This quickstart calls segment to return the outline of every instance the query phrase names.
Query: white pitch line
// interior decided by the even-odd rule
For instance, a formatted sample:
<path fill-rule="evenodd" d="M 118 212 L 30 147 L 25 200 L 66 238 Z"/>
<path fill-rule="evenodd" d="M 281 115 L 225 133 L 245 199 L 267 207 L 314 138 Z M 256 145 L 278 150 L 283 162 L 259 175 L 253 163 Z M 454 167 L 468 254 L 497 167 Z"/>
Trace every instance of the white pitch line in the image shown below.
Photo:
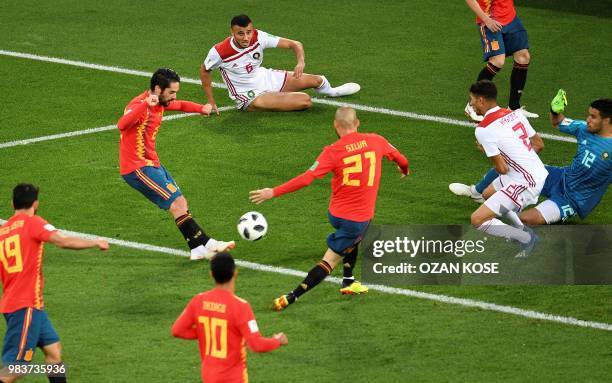
<path fill-rule="evenodd" d="M 91 69 L 132 75 L 150 78 L 153 72 L 140 71 L 114 66 L 103 65 L 74 60 L 71 60 L 59 58 L 25 53 L 10 51 L 0 50 L 0 55 L 34 60 L 39 61 L 73 66 Z M 200 80 L 185 78 L 181 78 L 181 81 L 194 84 L 200 84 Z M 221 88 L 226 88 L 225 84 L 221 83 L 213 82 L 213 86 Z"/>
<path fill-rule="evenodd" d="M 559 323 L 574 326 L 608 331 L 612 331 L 612 324 L 585 320 L 518 308 L 517 307 L 500 305 L 494 303 L 430 293 L 407 289 L 390 287 L 385 285 L 367 285 L 372 290 L 389 294 L 406 296 L 466 307 L 474 308 L 540 320 Z M 141 250 L 185 257 L 191 255 L 186 251 L 153 245 L 98 236 L 77 232 L 62 230 L 64 234 L 91 239 L 96 238 L 106 239 L 109 243 L 119 246 Z M 297 270 L 236 259 L 236 264 L 241 267 L 254 270 L 304 278 L 307 273 Z M 334 277 L 329 277 L 324 280 L 331 283 L 340 284 L 342 279 Z M 5 224 L 6 220 L 0 219 L 0 225 Z"/>
<path fill-rule="evenodd" d="M 117 129 L 117 124 L 94 128 L 92 128 L 45 136 L 43 136 L 27 139 L 0 143 L 0 149 L 35 143 L 45 141 L 58 139 L 78 136 L 107 131 Z M 175 120 L 187 117 L 198 115 L 197 113 L 183 113 L 163 117 L 162 120 L 165 121 Z M 233 107 L 228 106 L 219 108 L 220 111 L 234 109 Z"/>
<path fill-rule="evenodd" d="M 326 105 L 339 106 L 348 106 L 361 111 L 377 113 L 394 116 L 418 120 L 428 121 L 459 126 L 475 127 L 475 123 L 443 117 L 396 110 L 359 104 L 348 103 L 344 102 L 318 98 L 312 98 L 312 102 Z M 2 50 L 0 50 L 0 55 L 34 60 L 74 66 L 98 70 L 146 77 L 150 77 L 153 73 L 149 72 L 129 69 L 115 66 L 110 66 L 85 62 L 18 52 Z M 552 135 L 554 134 L 541 133 L 540 136 L 551 140 L 576 143 L 576 139 L 571 137 Z M 187 83 L 201 85 L 200 80 L 191 78 L 183 77 L 181 81 Z M 221 83 L 213 82 L 212 85 L 218 88 L 226 88 L 225 84 Z"/>

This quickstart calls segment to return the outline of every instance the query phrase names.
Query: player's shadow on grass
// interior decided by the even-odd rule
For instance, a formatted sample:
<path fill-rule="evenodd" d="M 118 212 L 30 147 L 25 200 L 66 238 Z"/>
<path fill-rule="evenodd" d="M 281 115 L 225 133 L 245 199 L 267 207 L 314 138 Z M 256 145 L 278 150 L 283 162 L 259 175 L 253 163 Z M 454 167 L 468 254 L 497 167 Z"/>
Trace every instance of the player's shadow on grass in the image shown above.
<path fill-rule="evenodd" d="M 612 0 L 522 0 L 515 3 L 516 6 L 544 9 L 548 9 L 554 11 L 558 11 L 593 16 L 604 18 L 612 18 Z"/>

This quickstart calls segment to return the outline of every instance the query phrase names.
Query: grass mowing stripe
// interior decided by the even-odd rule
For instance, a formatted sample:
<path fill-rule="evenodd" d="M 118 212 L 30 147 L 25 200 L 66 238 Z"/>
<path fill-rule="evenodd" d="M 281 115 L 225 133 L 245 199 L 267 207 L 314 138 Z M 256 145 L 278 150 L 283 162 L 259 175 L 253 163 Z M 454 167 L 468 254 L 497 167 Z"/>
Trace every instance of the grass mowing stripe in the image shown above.
<path fill-rule="evenodd" d="M 384 108 L 343 102 L 317 98 L 312 98 L 312 102 L 326 105 L 337 106 L 348 106 L 357 110 L 383 114 L 411 119 L 429 121 L 452 125 L 461 126 L 475 127 L 475 123 L 438 116 L 427 115 Z M 146 77 L 150 77 L 153 73 L 112 66 L 103 65 L 79 61 L 31 54 L 4 50 L 0 50 L 0 55 L 68 65 L 98 70 L 141 76 Z M 547 139 L 575 143 L 577 142 L 575 138 L 542 133 L 540 136 Z M 185 78 L 181 78 L 182 82 L 200 85 L 200 79 Z M 212 85 L 218 88 L 226 88 L 225 84 L 213 82 Z"/>
<path fill-rule="evenodd" d="M 43 136 L 27 139 L 0 143 L 0 149 L 23 145 L 26 145 L 39 142 L 64 138 L 90 134 L 112 130 L 117 129 L 117 125 L 114 124 L 96 128 L 91 128 L 58 134 Z M 175 120 L 200 114 L 194 113 L 183 113 L 162 117 L 163 121 Z M 224 111 L 234 109 L 233 107 L 227 106 L 219 108 L 219 111 Z"/>
<path fill-rule="evenodd" d="M 427 293 L 409 289 L 397 288 L 381 285 L 367 285 L 370 289 L 384 293 L 405 296 L 473 308 L 513 315 L 574 326 L 608 331 L 612 331 L 612 324 L 599 322 L 581 320 L 573 317 L 568 317 L 508 306 L 470 299 L 453 297 L 440 294 Z M 99 237 L 94 235 L 70 231 L 62 230 L 62 232 L 68 235 L 92 239 L 97 238 L 102 238 L 115 245 L 139 250 L 155 252 L 186 257 L 190 255 L 187 251 L 147 244 L 104 237 Z M 253 270 L 299 277 L 305 277 L 306 273 L 298 270 L 256 263 L 236 259 L 236 265 Z M 331 283 L 340 284 L 342 279 L 334 277 L 329 277 L 324 280 Z M 0 219 L 0 224 L 5 224 L 6 220 Z"/>

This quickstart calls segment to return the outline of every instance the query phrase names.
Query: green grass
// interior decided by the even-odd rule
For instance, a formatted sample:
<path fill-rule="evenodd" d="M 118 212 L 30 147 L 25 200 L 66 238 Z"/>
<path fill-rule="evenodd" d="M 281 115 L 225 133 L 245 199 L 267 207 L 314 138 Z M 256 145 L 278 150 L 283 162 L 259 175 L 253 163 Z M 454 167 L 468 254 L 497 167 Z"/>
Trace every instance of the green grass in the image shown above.
<path fill-rule="evenodd" d="M 332 82 L 357 81 L 363 86 L 361 92 L 346 101 L 461 119 L 467 88 L 482 66 L 477 32 L 469 9 L 461 2 L 440 5 L 420 0 L 403 3 L 391 1 L 311 2 L 307 8 L 300 3 L 191 1 L 137 5 L 114 0 L 105 2 L 71 1 L 40 2 L 11 0 L 0 3 L 1 49 L 152 71 L 160 66 L 173 66 L 182 76 L 197 78 L 197 67 L 212 44 L 226 36 L 230 16 L 246 11 L 261 29 L 304 42 L 308 72 L 325 74 Z M 612 371 L 611 333 L 374 292 L 364 297 L 340 297 L 334 284 L 322 284 L 280 315 L 269 310 L 271 299 L 299 284 L 299 278 L 242 269 L 237 293 L 251 302 L 264 335 L 285 330 L 291 344 L 271 354 L 249 354 L 249 375 L 253 382 L 318 381 L 396 382 L 489 381 L 607 381 Z M 172 256 L 114 247 L 108 253 L 60 251 L 49 246 L 45 264 L 47 310 L 62 339 L 72 382 L 102 382 L 199 381 L 199 361 L 196 344 L 171 338 L 169 328 L 191 296 L 212 286 L 204 263 L 192 263 Z M 163 123 L 157 145 L 161 160 L 182 188 L 198 221 L 217 238 L 235 238 L 236 217 L 254 208 L 248 201 L 248 190 L 279 184 L 308 168 L 324 146 L 336 140 L 331 125 L 334 109 L 317 103 L 311 111 L 287 114 L 226 112 L 211 118 L 192 117 Z M 185 245 L 170 218 L 125 184 L 118 172 L 118 131 L 110 131 L 0 150 L 0 218 L 10 217 L 9 192 L 16 182 L 29 181 L 41 186 L 41 215 L 60 228 L 180 249 Z M 467 224 L 475 205 L 448 192 L 449 181 L 475 182 L 490 165 L 475 148 L 472 129 L 361 112 L 362 130 L 381 133 L 410 158 L 414 174 L 402 181 L 391 164 L 385 162 L 375 221 L 379 224 Z M 5 98 L 0 110 L 0 142 L 115 124 L 127 102 L 148 86 L 145 78 L 0 56 L 0 75 L 5 81 Z M 569 91 L 569 115 L 582 118 L 591 99 L 608 95 L 612 75 L 604 65 L 611 60 L 611 18 L 566 5 L 556 10 L 553 3 L 541 0 L 518 10 L 529 32 L 532 60 L 524 102 L 545 117 L 549 100 L 560 86 Z M 256 207 L 271 223 L 268 237 L 256 243 L 238 242 L 236 258 L 307 271 L 322 254 L 330 228 L 326 220 L 329 177 L 301 191 Z M 612 324 L 609 286 L 419 286 L 418 290 L 474 299 Z M 569 164 L 575 151 L 574 144 L 547 140 L 542 160 L 553 165 Z M 612 196 L 608 193 L 593 214 L 579 224 L 611 224 Z M 266 66 L 291 69 L 295 60 L 290 52 L 266 51 Z M 184 83 L 178 96 L 190 100 L 203 100 L 200 87 Z M 511 62 L 499 75 L 501 103 L 505 103 Z M 544 117 L 533 123 L 538 131 L 554 133 Z M 224 89 L 215 90 L 219 105 L 230 105 Z"/>

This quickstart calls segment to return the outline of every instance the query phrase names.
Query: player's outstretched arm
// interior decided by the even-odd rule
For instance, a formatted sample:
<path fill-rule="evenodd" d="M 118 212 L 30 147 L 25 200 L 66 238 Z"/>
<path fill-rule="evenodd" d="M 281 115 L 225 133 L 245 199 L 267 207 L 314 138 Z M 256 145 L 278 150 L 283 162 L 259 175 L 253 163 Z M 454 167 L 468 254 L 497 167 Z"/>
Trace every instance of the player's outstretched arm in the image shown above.
<path fill-rule="evenodd" d="M 407 158 L 400 152 L 399 151 L 395 151 L 390 154 L 390 159 L 395 162 L 401 174 L 402 179 L 403 178 L 410 174 L 409 162 Z"/>
<path fill-rule="evenodd" d="M 252 203 L 259 204 L 274 197 L 273 189 L 269 188 L 264 188 L 262 189 L 255 190 L 249 192 L 249 198 Z"/>
<path fill-rule="evenodd" d="M 292 49 L 295 54 L 297 63 L 294 69 L 293 73 L 293 77 L 297 79 L 301 77 L 303 73 L 305 66 L 305 55 L 302 42 L 297 41 L 284 38 L 280 38 L 278 43 L 277 48 L 288 49 Z"/>
<path fill-rule="evenodd" d="M 102 239 L 98 239 L 90 240 L 77 237 L 73 237 L 65 236 L 58 232 L 57 233 L 52 234 L 48 241 L 58 247 L 62 248 L 78 250 L 82 249 L 93 248 L 97 247 L 101 250 L 106 250 L 110 247 L 107 241 Z"/>
<path fill-rule="evenodd" d="M 259 353 L 272 351 L 289 342 L 285 334 L 281 333 L 276 334 L 270 338 L 263 337 L 259 332 L 254 334 L 250 334 L 246 339 L 248 347 L 253 351 Z"/>
<path fill-rule="evenodd" d="M 187 101 L 180 100 L 171 101 L 165 110 L 179 110 L 188 113 L 198 113 L 206 116 L 210 115 L 212 108 L 211 104 L 205 104 L 203 105 L 198 103 Z"/>
<path fill-rule="evenodd" d="M 207 70 L 204 65 L 200 65 L 200 73 L 201 85 L 204 91 L 207 98 L 207 102 L 211 105 L 212 111 L 214 111 L 216 115 L 219 115 L 219 111 L 214 98 L 212 87 L 212 80 L 211 71 Z"/>
<path fill-rule="evenodd" d="M 497 32 L 501 30 L 503 26 L 502 24 L 488 16 L 480 7 L 477 0 L 466 0 L 466 2 L 469 7 L 485 24 L 487 28 L 493 32 Z"/>
<path fill-rule="evenodd" d="M 279 340 L 281 346 L 289 344 L 288 343 L 288 339 L 286 335 L 282 332 L 281 332 L 273 335 L 273 338 Z"/>
<path fill-rule="evenodd" d="M 556 95 L 551 102 L 551 110 L 550 117 L 551 123 L 554 128 L 558 128 L 559 124 L 566 118 L 563 113 L 568 103 L 566 93 L 563 89 L 559 89 Z"/>
<path fill-rule="evenodd" d="M 274 197 L 278 197 L 284 194 L 290 193 L 298 190 L 311 184 L 317 176 L 313 171 L 307 169 L 307 171 L 283 184 L 274 188 L 266 188 L 250 191 L 250 201 L 254 203 L 259 204 Z"/>

